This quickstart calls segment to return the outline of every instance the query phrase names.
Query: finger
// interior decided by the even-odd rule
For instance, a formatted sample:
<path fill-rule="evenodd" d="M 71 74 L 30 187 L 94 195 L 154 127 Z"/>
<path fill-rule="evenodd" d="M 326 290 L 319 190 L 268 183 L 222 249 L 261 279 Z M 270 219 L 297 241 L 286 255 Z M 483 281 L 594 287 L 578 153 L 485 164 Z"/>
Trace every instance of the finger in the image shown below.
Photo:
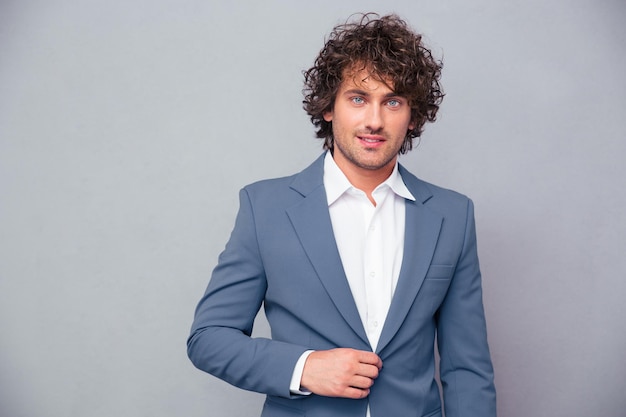
<path fill-rule="evenodd" d="M 352 387 L 347 387 L 341 396 L 341 397 L 355 399 L 361 399 L 366 397 L 369 395 L 370 391 L 369 389 L 363 389 Z"/>
<path fill-rule="evenodd" d="M 354 388 L 363 389 L 368 389 L 374 384 L 374 380 L 371 378 L 367 378 L 369 377 L 355 375 L 355 376 L 350 379 L 350 381 L 349 385 Z"/>
<path fill-rule="evenodd" d="M 376 366 L 379 369 L 383 368 L 382 367 L 382 361 L 379 356 L 372 352 L 361 351 L 360 355 L 358 357 L 359 362 Z"/>
<path fill-rule="evenodd" d="M 374 379 L 378 377 L 380 369 L 376 366 L 367 364 L 361 364 L 355 373 L 355 375 L 366 377 L 370 379 Z"/>

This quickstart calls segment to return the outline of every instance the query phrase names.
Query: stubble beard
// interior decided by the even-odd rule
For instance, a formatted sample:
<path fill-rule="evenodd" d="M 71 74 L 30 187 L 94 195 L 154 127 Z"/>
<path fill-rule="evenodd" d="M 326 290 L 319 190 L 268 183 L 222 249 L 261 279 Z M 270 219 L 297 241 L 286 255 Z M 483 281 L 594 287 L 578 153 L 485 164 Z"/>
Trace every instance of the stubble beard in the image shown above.
<path fill-rule="evenodd" d="M 357 145 L 345 147 L 335 140 L 334 146 L 343 156 L 348 161 L 356 167 L 366 170 L 374 171 L 385 167 L 397 157 L 401 148 L 403 141 L 400 144 L 394 151 L 387 154 L 387 149 L 377 148 L 371 148 L 361 147 Z M 365 157 L 369 154 L 379 154 L 379 158 L 378 160 Z M 353 138 L 359 137 L 360 133 L 355 133 Z M 382 135 L 386 138 L 388 136 Z"/>

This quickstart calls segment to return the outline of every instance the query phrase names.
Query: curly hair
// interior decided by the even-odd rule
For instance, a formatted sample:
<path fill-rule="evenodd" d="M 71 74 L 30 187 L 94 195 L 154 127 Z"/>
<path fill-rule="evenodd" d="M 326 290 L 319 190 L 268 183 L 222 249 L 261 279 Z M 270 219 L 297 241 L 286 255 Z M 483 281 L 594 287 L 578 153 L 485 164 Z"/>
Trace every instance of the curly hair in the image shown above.
<path fill-rule="evenodd" d="M 425 123 L 434 121 L 444 94 L 439 83 L 442 66 L 441 62 L 434 59 L 430 50 L 424 46 L 421 35 L 409 29 L 406 22 L 394 14 L 381 17 L 373 13 L 362 14 L 359 22 L 347 22 L 334 28 L 311 68 L 304 72 L 303 105 L 317 131 L 315 136 L 325 139 L 323 148 L 333 150 L 334 142 L 331 122 L 325 121 L 323 115 L 333 109 L 336 96 L 346 71 L 367 69 L 374 78 L 389 85 L 399 95 L 407 99 L 411 108 L 411 118 L 414 128 L 409 130 L 399 152 L 404 154 L 413 148 L 413 138 L 421 136 Z"/>

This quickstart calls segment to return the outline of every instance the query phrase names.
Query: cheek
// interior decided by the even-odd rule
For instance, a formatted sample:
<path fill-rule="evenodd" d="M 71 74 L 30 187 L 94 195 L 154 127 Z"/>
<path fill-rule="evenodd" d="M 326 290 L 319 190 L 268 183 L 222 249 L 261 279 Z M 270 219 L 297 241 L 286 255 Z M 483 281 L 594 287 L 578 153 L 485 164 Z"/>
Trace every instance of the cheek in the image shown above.
<path fill-rule="evenodd" d="M 398 131 L 402 131 L 403 134 L 410 130 L 414 130 L 415 124 L 412 120 L 411 121 L 410 114 L 398 118 L 396 122 L 397 122 L 395 126 L 396 126 Z"/>
<path fill-rule="evenodd" d="M 334 124 L 342 126 L 344 128 L 351 127 L 355 127 L 361 125 L 364 121 L 364 117 L 363 112 L 353 109 L 336 109 L 332 114 L 332 120 Z"/>

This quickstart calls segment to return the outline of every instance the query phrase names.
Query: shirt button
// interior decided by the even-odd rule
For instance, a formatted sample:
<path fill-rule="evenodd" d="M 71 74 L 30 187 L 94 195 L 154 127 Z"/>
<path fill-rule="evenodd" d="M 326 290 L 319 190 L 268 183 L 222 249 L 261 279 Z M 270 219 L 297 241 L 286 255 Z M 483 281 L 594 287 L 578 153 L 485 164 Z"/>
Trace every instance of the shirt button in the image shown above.
<path fill-rule="evenodd" d="M 371 276 L 369 277 L 374 277 L 376 275 L 374 271 L 371 271 L 369 275 Z"/>

